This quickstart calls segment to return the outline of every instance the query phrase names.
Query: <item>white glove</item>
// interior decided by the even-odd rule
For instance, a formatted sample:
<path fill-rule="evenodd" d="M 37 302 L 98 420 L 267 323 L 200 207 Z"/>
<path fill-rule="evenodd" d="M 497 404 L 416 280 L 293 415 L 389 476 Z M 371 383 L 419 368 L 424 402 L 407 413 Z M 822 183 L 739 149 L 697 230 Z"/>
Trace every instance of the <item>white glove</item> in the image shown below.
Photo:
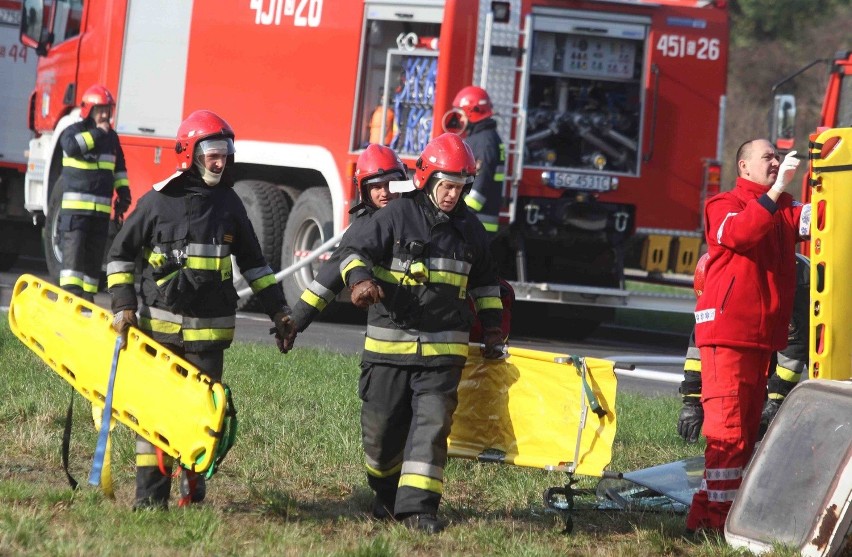
<path fill-rule="evenodd" d="M 797 158 L 795 158 L 796 151 L 790 151 L 784 158 L 779 167 L 776 180 L 771 189 L 780 193 L 784 191 L 787 185 L 791 183 L 800 162 Z"/>

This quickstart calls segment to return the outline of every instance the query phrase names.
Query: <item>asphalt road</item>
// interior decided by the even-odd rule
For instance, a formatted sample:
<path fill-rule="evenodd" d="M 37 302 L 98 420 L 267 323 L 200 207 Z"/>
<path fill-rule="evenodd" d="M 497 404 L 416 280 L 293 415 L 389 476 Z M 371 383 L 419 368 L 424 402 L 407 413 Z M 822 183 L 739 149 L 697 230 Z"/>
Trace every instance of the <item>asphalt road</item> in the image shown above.
<path fill-rule="evenodd" d="M 512 316 L 520 315 L 522 320 L 513 320 L 511 345 L 526 348 L 559 353 L 613 359 L 625 364 L 636 364 L 636 370 L 619 372 L 619 390 L 664 396 L 675 396 L 682 373 L 682 360 L 688 338 L 683 336 L 627 329 L 604 325 L 582 341 L 570 340 L 561 335 L 558 326 L 549 328 L 536 321 L 536 311 L 519 311 Z M 345 307 L 328 319 L 315 322 L 297 338 L 296 346 L 321 348 L 344 354 L 358 354 L 363 346 L 365 313 L 352 307 Z M 14 283 L 21 274 L 27 273 L 46 278 L 47 273 L 44 261 L 37 259 L 22 258 L 9 272 L 0 272 L 0 308 L 8 308 Z M 240 312 L 237 316 L 236 338 L 240 341 L 270 343 L 274 342 L 269 334 L 270 322 L 266 315 Z M 109 308 L 109 295 L 101 292 L 96 298 L 96 304 Z"/>

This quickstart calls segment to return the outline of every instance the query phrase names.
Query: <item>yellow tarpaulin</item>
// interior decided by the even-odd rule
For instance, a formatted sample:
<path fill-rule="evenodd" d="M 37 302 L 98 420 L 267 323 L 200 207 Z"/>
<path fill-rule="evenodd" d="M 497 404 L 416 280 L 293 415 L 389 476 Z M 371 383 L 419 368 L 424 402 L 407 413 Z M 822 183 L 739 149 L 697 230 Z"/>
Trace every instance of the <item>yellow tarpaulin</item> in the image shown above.
<path fill-rule="evenodd" d="M 614 362 L 586 357 L 578 370 L 569 355 L 509 347 L 507 360 L 485 360 L 480 356 L 478 347 L 472 346 L 459 388 L 459 405 L 454 415 L 449 444 L 449 456 L 507 463 L 522 466 L 569 471 L 584 475 L 600 477 L 611 460 L 612 446 L 616 431 L 615 401 L 616 385 Z M 581 375 L 583 366 L 593 398 L 585 392 Z M 600 416 L 589 407 L 595 401 L 600 405 Z"/>

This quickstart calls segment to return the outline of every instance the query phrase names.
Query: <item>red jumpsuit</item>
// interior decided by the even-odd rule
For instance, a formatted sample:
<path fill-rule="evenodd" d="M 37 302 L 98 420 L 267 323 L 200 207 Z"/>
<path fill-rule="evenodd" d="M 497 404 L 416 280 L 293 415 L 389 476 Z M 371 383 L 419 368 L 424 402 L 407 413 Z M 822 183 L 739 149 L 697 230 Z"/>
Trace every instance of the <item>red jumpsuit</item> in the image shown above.
<path fill-rule="evenodd" d="M 694 497 L 685 526 L 692 531 L 701 528 L 722 531 L 732 502 L 741 483 L 743 471 L 754 449 L 765 395 L 769 363 L 772 352 L 785 348 L 796 286 L 795 244 L 808 232 L 799 228 L 802 206 L 785 193 L 774 203 L 766 194 L 769 188 L 739 177 L 735 189 L 710 198 L 705 209 L 705 234 L 710 256 L 707 264 L 705 290 L 696 305 L 696 343 L 701 352 L 703 386 L 704 432 L 707 440 L 704 482 Z"/>

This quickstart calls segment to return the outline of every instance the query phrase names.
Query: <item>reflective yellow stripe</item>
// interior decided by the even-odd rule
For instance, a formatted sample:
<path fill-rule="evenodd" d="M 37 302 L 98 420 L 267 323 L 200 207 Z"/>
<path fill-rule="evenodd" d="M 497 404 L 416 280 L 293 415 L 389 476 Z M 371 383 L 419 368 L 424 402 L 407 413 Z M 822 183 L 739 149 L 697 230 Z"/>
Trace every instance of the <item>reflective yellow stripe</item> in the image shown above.
<path fill-rule="evenodd" d="M 701 373 L 701 364 L 700 360 L 694 359 L 685 359 L 684 369 L 685 371 Z"/>
<path fill-rule="evenodd" d="M 460 287 L 466 287 L 468 279 L 467 275 L 462 275 L 446 271 L 431 270 L 429 274 L 429 282 L 435 284 L 437 283 Z"/>
<path fill-rule="evenodd" d="M 129 185 L 129 180 L 126 178 L 119 178 L 114 181 L 114 187 L 116 190 L 122 187 L 128 187 Z"/>
<path fill-rule="evenodd" d="M 266 275 L 252 282 L 250 286 L 253 292 L 256 293 L 268 287 L 276 284 L 276 281 L 274 275 Z"/>
<path fill-rule="evenodd" d="M 788 369 L 778 364 L 775 369 L 776 375 L 781 379 L 788 382 L 798 382 L 801 376 L 801 374 Z"/>
<path fill-rule="evenodd" d="M 71 276 L 63 276 L 65 277 L 60 277 L 59 286 L 67 286 L 69 285 L 78 286 L 82 288 L 84 287 L 84 283 L 82 278 Z"/>
<path fill-rule="evenodd" d="M 111 211 L 111 206 L 108 204 L 100 204 L 88 201 L 83 201 L 63 200 L 61 205 L 62 209 L 73 210 L 82 210 L 100 212 L 109 214 Z"/>
<path fill-rule="evenodd" d="M 153 467 L 159 466 L 158 460 L 156 454 L 136 454 L 136 465 L 142 467 L 148 466 Z"/>
<path fill-rule="evenodd" d="M 505 177 L 505 173 L 503 172 L 498 172 L 494 174 L 494 180 L 500 182 L 504 181 Z"/>
<path fill-rule="evenodd" d="M 478 312 L 480 310 L 495 309 L 503 309 L 502 302 L 500 298 L 493 297 L 489 297 L 477 298 L 475 301 L 475 306 Z"/>
<path fill-rule="evenodd" d="M 182 334 L 184 340 L 192 342 L 197 341 L 218 341 L 233 340 L 234 336 L 234 329 L 231 328 L 227 329 L 183 329 Z"/>
<path fill-rule="evenodd" d="M 384 341 L 373 339 L 368 337 L 365 341 L 365 350 L 378 353 L 391 354 L 417 354 L 417 341 L 402 342 Z"/>
<path fill-rule="evenodd" d="M 381 478 L 385 478 L 393 475 L 400 471 L 402 467 L 402 463 L 395 466 L 388 470 L 382 471 L 372 467 L 368 463 L 364 463 L 368 474 L 374 477 Z"/>
<path fill-rule="evenodd" d="M 186 267 L 193 269 L 200 270 L 218 271 L 231 268 L 231 260 L 229 256 L 220 258 L 213 257 L 189 256 L 186 261 Z"/>
<path fill-rule="evenodd" d="M 443 490 L 443 483 L 430 477 L 412 474 L 403 474 L 400 479 L 399 483 L 399 487 L 407 486 L 441 494 Z"/>
<path fill-rule="evenodd" d="M 355 259 L 345 266 L 341 273 L 341 277 L 345 280 L 349 272 L 358 267 L 366 267 L 366 265 L 362 260 Z"/>
<path fill-rule="evenodd" d="M 84 141 L 89 150 L 95 147 L 95 143 L 93 137 L 90 131 L 85 131 L 80 133 L 80 136 Z"/>
<path fill-rule="evenodd" d="M 96 284 L 91 284 L 87 282 L 83 282 L 83 290 L 84 292 L 93 293 L 97 293 L 98 291 L 98 285 Z"/>
<path fill-rule="evenodd" d="M 478 201 L 471 196 L 467 196 L 463 199 L 468 207 L 475 212 L 478 212 L 482 210 L 484 204 Z"/>
<path fill-rule="evenodd" d="M 384 282 L 396 285 L 401 283 L 401 284 L 409 286 L 416 286 L 425 284 L 418 281 L 411 276 L 407 276 L 402 272 L 391 271 L 386 268 L 378 266 L 373 267 L 373 275 L 378 279 Z"/>
<path fill-rule="evenodd" d="M 181 324 L 142 316 L 140 314 L 138 320 L 140 328 L 164 334 L 179 334 L 181 330 Z"/>
<path fill-rule="evenodd" d="M 785 399 L 785 395 L 784 395 L 777 393 L 769 393 L 767 397 L 771 400 L 775 400 L 782 401 Z"/>
<path fill-rule="evenodd" d="M 134 273 L 116 273 L 107 276 L 107 284 L 108 288 L 112 288 L 114 286 L 126 284 L 134 284 Z"/>
<path fill-rule="evenodd" d="M 327 302 L 322 297 L 318 296 L 309 290 L 305 290 L 302 294 L 300 298 L 301 300 L 312 307 L 316 308 L 317 310 L 321 311 L 327 306 Z"/>
<path fill-rule="evenodd" d="M 487 223 L 483 222 L 482 224 L 486 231 L 491 232 L 497 232 L 499 227 L 500 226 L 496 223 Z"/>
<path fill-rule="evenodd" d="M 469 351 L 468 344 L 442 343 L 422 343 L 422 355 L 430 357 L 435 356 L 453 355 L 458 356 L 467 356 Z"/>
<path fill-rule="evenodd" d="M 65 167 L 75 168 L 85 170 L 115 170 L 115 161 L 103 161 L 91 162 L 71 157 L 63 157 L 62 164 Z"/>
<path fill-rule="evenodd" d="M 175 277 L 175 276 L 181 271 L 177 270 L 156 281 L 157 286 L 161 286 L 167 282 Z"/>

